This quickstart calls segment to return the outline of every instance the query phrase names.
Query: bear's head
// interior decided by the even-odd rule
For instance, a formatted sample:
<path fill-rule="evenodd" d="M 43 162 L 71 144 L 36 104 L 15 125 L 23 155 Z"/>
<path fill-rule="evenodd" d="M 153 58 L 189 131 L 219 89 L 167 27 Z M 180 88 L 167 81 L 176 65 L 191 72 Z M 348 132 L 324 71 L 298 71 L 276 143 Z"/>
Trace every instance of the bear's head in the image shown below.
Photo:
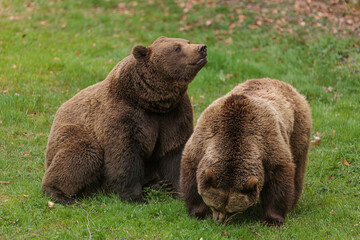
<path fill-rule="evenodd" d="M 254 107 L 248 96 L 242 95 L 232 95 L 227 97 L 224 101 L 220 100 L 217 104 L 213 104 L 210 113 L 207 117 L 206 125 L 203 138 L 206 146 L 204 154 L 198 166 L 196 179 L 197 179 L 198 192 L 207 206 L 211 208 L 213 213 L 213 217 L 216 222 L 224 222 L 233 215 L 243 212 L 249 207 L 255 204 L 258 199 L 264 183 L 263 148 L 254 132 L 258 131 L 252 124 L 258 120 L 253 111 Z M 200 122 L 204 120 L 200 117 Z"/>
<path fill-rule="evenodd" d="M 188 40 L 176 38 L 158 37 L 149 48 L 142 45 L 137 45 L 133 48 L 132 53 L 138 63 L 142 64 L 152 71 L 152 74 L 156 73 L 156 74 L 161 76 L 161 79 L 168 81 L 174 80 L 188 84 L 196 75 L 199 71 L 207 62 L 207 49 L 205 45 L 201 44 L 191 44 Z"/>
<path fill-rule="evenodd" d="M 213 213 L 213 219 L 218 223 L 227 222 L 235 215 L 241 213 L 256 203 L 263 185 L 263 177 L 255 171 L 237 167 L 228 160 L 227 162 L 223 161 L 217 161 L 216 163 L 208 164 L 200 163 L 197 174 L 197 178 L 198 192 L 207 206 L 209 206 Z"/>

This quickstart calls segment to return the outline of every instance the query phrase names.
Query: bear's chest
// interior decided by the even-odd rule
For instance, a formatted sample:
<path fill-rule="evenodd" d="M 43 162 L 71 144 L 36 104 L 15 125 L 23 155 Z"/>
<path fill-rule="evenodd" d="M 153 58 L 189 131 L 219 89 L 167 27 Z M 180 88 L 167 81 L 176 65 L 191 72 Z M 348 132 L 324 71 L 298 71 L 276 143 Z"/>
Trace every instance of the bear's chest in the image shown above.
<path fill-rule="evenodd" d="M 184 146 L 187 140 L 190 136 L 192 132 L 192 119 L 174 117 L 171 115 L 160 115 L 162 116 L 154 115 L 147 115 L 142 120 L 143 122 L 138 124 L 139 127 L 138 132 L 138 142 L 140 143 L 141 155 L 145 161 L 149 160 L 153 160 L 160 159 L 167 155 L 167 154 Z"/>
<path fill-rule="evenodd" d="M 155 148 L 159 137 L 160 125 L 159 120 L 155 117 L 154 116 L 145 114 L 145 115 L 138 119 L 137 120 L 136 128 L 138 128 L 133 133 L 136 142 L 139 148 L 141 157 L 146 161 L 147 160 L 151 159 Z"/>

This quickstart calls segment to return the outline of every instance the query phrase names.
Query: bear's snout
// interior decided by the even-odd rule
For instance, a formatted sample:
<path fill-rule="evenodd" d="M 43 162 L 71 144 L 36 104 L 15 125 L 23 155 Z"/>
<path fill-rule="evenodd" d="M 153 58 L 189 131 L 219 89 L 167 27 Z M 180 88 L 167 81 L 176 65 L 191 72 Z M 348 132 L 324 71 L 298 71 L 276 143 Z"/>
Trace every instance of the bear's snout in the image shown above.
<path fill-rule="evenodd" d="M 206 45 L 201 45 L 198 47 L 198 51 L 202 56 L 206 56 L 207 54 L 207 49 Z"/>

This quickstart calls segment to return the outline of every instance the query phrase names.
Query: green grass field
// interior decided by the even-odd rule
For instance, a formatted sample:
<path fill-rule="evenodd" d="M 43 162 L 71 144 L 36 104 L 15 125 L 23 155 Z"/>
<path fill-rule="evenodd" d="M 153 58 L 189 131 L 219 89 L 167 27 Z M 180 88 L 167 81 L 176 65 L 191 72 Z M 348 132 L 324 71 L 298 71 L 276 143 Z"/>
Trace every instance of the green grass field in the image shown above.
<path fill-rule="evenodd" d="M 299 24 L 295 15 L 285 24 L 275 26 L 276 20 L 287 16 L 272 15 L 275 24 L 265 24 L 258 19 L 262 14 L 241 6 L 216 4 L 211 1 L 201 1 L 204 5 L 188 5 L 197 1 L 169 1 L 151 0 L 147 1 L 83 0 L 37 0 L 33 1 L 1 0 L 0 6 L 0 239 L 205 239 L 360 239 L 360 63 L 359 34 L 335 34 L 330 28 L 318 28 L 309 23 L 314 20 L 301 15 L 303 23 Z M 48 199 L 42 195 L 40 187 L 45 168 L 44 161 L 47 139 L 55 112 L 61 104 L 84 88 L 104 79 L 117 62 L 129 54 L 135 44 L 149 45 L 160 35 L 190 39 L 194 43 L 205 43 L 208 47 L 208 63 L 191 84 L 188 91 L 194 106 L 195 120 L 210 103 L 226 93 L 236 85 L 250 78 L 271 77 L 291 83 L 307 98 L 312 109 L 314 141 L 309 154 L 304 194 L 298 204 L 289 214 L 282 228 L 261 226 L 261 210 L 259 205 L 254 206 L 227 225 L 216 225 L 211 219 L 200 221 L 188 217 L 184 203 L 180 200 L 175 200 L 160 191 L 151 191 L 147 196 L 149 204 L 143 205 L 121 202 L 117 196 L 99 194 L 93 199 L 84 199 L 71 206 L 55 205 L 49 208 Z M 325 18 L 318 21 L 324 26 L 329 24 Z M 278 5 L 279 11 L 288 4 L 284 2 Z M 243 1 L 255 3 L 260 1 Z"/>

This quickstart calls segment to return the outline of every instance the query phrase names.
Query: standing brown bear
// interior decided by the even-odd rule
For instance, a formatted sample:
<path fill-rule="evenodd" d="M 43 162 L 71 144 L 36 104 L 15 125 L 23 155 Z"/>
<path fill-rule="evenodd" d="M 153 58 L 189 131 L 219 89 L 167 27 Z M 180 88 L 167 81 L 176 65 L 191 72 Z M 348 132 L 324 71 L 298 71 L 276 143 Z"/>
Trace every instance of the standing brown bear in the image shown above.
<path fill-rule="evenodd" d="M 303 183 L 312 123 L 310 109 L 305 99 L 289 84 L 276 80 L 266 78 L 264 79 L 253 79 L 240 84 L 226 95 L 213 102 L 201 115 L 194 132 L 185 147 L 181 164 L 181 189 L 190 216 L 207 217 L 212 209 L 214 221 L 222 222 L 232 215 L 242 212 L 255 203 L 260 198 L 264 214 L 263 223 L 282 225 L 288 212 L 298 201 L 303 189 Z"/>
<path fill-rule="evenodd" d="M 115 192 L 124 200 L 143 201 L 142 186 L 155 175 L 167 180 L 178 190 L 179 184 L 181 154 L 185 144 L 193 130 L 193 122 L 192 107 L 187 92 L 188 85 L 207 62 L 207 53 L 205 45 L 193 44 L 183 39 L 160 37 L 149 47 L 138 45 L 133 48 L 132 55 L 125 58 L 117 64 L 104 81 L 100 82 L 81 91 L 61 106 L 56 113 L 48 141 L 46 156 L 46 171 L 42 183 L 42 189 L 45 194 L 50 196 L 59 203 L 73 203 L 77 197 L 89 195 L 101 187 Z"/>

